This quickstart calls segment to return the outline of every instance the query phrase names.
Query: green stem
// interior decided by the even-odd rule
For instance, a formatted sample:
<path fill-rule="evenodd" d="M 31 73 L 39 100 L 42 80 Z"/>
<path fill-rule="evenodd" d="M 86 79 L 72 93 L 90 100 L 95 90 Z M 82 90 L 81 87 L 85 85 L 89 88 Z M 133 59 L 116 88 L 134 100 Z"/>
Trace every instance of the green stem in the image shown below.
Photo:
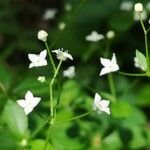
<path fill-rule="evenodd" d="M 149 77 L 150 75 L 148 74 L 144 74 L 146 73 L 142 74 L 136 74 L 132 73 L 134 74 L 131 73 L 119 72 L 120 74 L 128 76 L 134 76 L 138 77 L 147 76 Z"/>
<path fill-rule="evenodd" d="M 142 20 L 141 15 L 139 12 L 139 17 L 142 28 L 144 33 L 145 43 L 146 56 L 147 66 L 147 72 L 148 74 L 150 70 L 149 57 L 149 53 L 148 44 L 147 31 Z"/>
<path fill-rule="evenodd" d="M 56 67 L 54 62 L 49 48 L 47 42 L 44 42 L 49 56 L 51 63 L 53 67 L 53 71 L 55 72 L 56 71 Z"/>
<path fill-rule="evenodd" d="M 49 125 L 49 127 L 46 139 L 45 144 L 43 150 L 46 150 L 47 148 L 48 141 L 51 129 L 52 125 Z"/>
<path fill-rule="evenodd" d="M 44 149 L 42 150 L 46 150 L 48 142 L 50 132 L 55 120 L 54 119 L 54 111 L 53 96 L 53 85 L 59 71 L 60 67 L 62 63 L 62 61 L 61 59 L 57 67 L 53 77 L 50 83 L 49 82 L 50 94 L 50 123 L 49 128 L 45 142 Z"/>
<path fill-rule="evenodd" d="M 111 92 L 112 96 L 113 94 L 114 100 L 115 102 L 117 100 L 115 87 L 113 77 L 111 72 L 109 75 L 108 73 L 108 79 Z"/>
<path fill-rule="evenodd" d="M 150 30 L 150 26 L 147 30 L 147 32 L 148 34 Z"/>
<path fill-rule="evenodd" d="M 53 99 L 53 84 L 59 71 L 60 67 L 62 63 L 62 61 L 61 59 L 58 65 L 54 75 L 49 85 L 50 87 L 50 110 L 51 120 L 51 124 L 55 123 L 54 122 L 54 112 Z"/>
<path fill-rule="evenodd" d="M 55 125 L 59 125 L 59 124 L 71 121 L 84 117 L 90 114 L 93 110 L 90 111 L 85 113 L 71 118 L 65 119 L 66 120 L 56 122 Z"/>

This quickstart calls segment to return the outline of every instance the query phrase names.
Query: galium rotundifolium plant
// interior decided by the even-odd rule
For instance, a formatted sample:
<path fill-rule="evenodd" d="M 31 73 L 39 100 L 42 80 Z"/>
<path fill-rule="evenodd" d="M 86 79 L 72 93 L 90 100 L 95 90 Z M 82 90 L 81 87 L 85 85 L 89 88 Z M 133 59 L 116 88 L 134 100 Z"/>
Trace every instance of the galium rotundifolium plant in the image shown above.
<path fill-rule="evenodd" d="M 72 56 L 68 51 L 61 48 L 54 50 L 50 50 L 47 42 L 48 34 L 46 31 L 42 30 L 38 32 L 37 37 L 40 40 L 44 43 L 45 47 L 46 48 L 37 54 L 28 54 L 28 58 L 30 62 L 29 66 L 29 70 L 36 67 L 40 67 L 47 66 L 49 61 L 47 59 L 47 55 L 48 55 L 51 65 L 50 70 L 52 73 L 52 79 L 51 77 L 48 81 L 48 77 L 42 76 L 38 76 L 37 80 L 42 83 L 47 82 L 49 86 L 49 114 L 47 118 L 43 117 L 42 114 L 38 113 L 44 120 L 45 122 L 49 127 L 47 133 L 47 135 L 44 140 L 44 144 L 43 149 L 47 149 L 49 145 L 49 136 L 54 125 L 62 123 L 63 121 L 58 121 L 56 123 L 57 110 L 58 108 L 56 100 L 53 93 L 54 88 L 54 84 L 58 82 L 58 76 L 62 63 L 66 61 L 67 60 L 73 61 L 73 57 Z M 17 100 L 15 105 L 18 105 L 24 113 L 26 117 L 25 118 L 27 121 L 28 115 L 31 115 L 32 111 L 34 111 L 34 108 L 38 105 L 43 101 L 41 97 L 39 97 L 33 94 L 31 90 L 30 89 L 26 91 L 24 98 L 19 99 Z M 89 114 L 94 111 L 96 111 L 100 113 L 104 112 L 110 115 L 110 110 L 109 106 L 110 102 L 107 100 L 103 100 L 100 95 L 96 92 L 93 102 L 93 106 L 91 106 L 91 110 L 88 111 L 90 112 L 87 112 L 78 116 L 74 116 L 73 118 L 66 118 L 64 122 L 69 121 L 71 121 L 85 116 Z M 109 60 L 102 58 L 102 64 L 105 66 L 102 70 L 103 74 L 116 71 L 116 58 L 114 53 L 113 56 L 112 60 Z M 76 75 L 75 66 L 71 66 L 64 70 L 63 73 L 63 77 L 73 78 Z M 29 133 L 28 135 L 24 136 L 20 140 L 19 146 L 23 147 L 27 147 L 29 143 L 30 139 Z M 102 35 L 95 32 L 91 34 L 93 35 L 90 37 L 91 41 L 96 42 L 96 37 L 98 41 L 99 40 L 103 39 Z M 59 60 L 58 64 L 55 63 L 53 57 L 55 57 Z M 32 138 L 31 139 L 36 137 L 37 133 Z M 27 130 L 27 123 L 25 129 Z M 11 102 L 10 105 L 12 105 Z"/>

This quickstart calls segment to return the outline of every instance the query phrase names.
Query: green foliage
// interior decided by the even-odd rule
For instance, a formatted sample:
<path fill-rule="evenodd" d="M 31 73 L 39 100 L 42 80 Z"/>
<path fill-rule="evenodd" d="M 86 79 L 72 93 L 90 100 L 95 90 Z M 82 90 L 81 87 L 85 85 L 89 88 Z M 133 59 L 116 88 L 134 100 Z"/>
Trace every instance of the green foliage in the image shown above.
<path fill-rule="evenodd" d="M 137 69 L 134 66 L 135 48 L 144 49 L 144 38 L 139 21 L 135 22 L 133 8 L 129 11 L 124 11 L 120 10 L 120 5 L 124 0 L 87 0 L 79 7 L 80 0 L 58 0 L 60 1 L 51 0 L 51 3 L 44 1 L 33 1 L 1 0 L 0 3 L 0 149 L 5 150 L 43 150 L 48 131 L 49 123 L 49 108 L 50 104 L 49 99 L 49 82 L 53 75 L 51 65 L 44 67 L 29 69 L 28 53 L 38 53 L 45 48 L 44 44 L 37 40 L 37 32 L 42 29 L 46 30 L 49 34 L 48 39 L 50 50 L 60 48 L 68 49 L 70 54 L 75 58 L 73 62 L 68 60 L 62 64 L 59 76 L 53 86 L 53 96 L 54 104 L 58 106 L 56 111 L 57 113 L 55 120 L 56 122 L 52 128 L 48 139 L 47 150 L 139 150 L 150 149 L 150 118 L 149 114 L 150 100 L 150 92 L 149 77 L 135 79 L 114 73 L 114 79 L 117 98 L 115 102 L 106 76 L 99 77 L 101 67 L 99 60 L 100 57 L 105 57 L 107 40 L 105 39 L 96 43 L 85 41 L 85 36 L 89 34 L 94 30 L 106 36 L 107 31 L 111 30 L 115 31 L 115 38 L 109 41 L 110 55 L 115 52 L 120 69 L 129 72 L 133 72 Z M 69 119 L 87 112 L 92 109 L 95 92 L 99 93 L 103 99 L 110 100 L 111 114 L 110 116 L 104 113 L 91 112 L 88 116 L 74 120 Z M 19 99 L 24 98 L 24 94 L 30 89 L 35 95 L 42 98 L 36 109 L 30 114 L 26 116 L 23 109 L 15 102 Z M 46 8 L 51 8 L 58 7 L 58 12 L 54 20 L 43 20 L 42 16 Z M 75 65 L 76 69 L 76 77 L 72 79 L 62 77 L 62 71 L 71 65 Z M 145 53 L 136 50 L 136 56 L 138 64 L 145 72 L 147 68 Z M 62 31 L 58 30 L 58 25 L 61 21 L 66 23 L 66 28 Z M 72 6 L 72 10 L 68 12 L 64 10 L 64 5 L 69 2 Z M 37 76 L 45 76 L 47 82 L 41 83 L 37 80 Z M 58 62 L 55 58 L 55 54 L 51 54 L 56 64 Z M 144 8 L 149 0 L 143 0 Z M 23 139 L 27 140 L 27 143 L 21 143 Z M 148 19 L 144 23 L 148 27 Z M 148 15 L 150 15 L 150 11 L 147 11 Z"/>
<path fill-rule="evenodd" d="M 24 138 L 25 137 L 26 137 L 28 126 L 28 120 L 26 115 L 25 114 L 25 113 L 21 107 L 15 102 L 9 100 L 6 105 L 3 113 L 3 117 L 4 121 L 7 125 L 9 129 L 15 138 L 19 140 L 20 138 L 20 140 Z"/>
<path fill-rule="evenodd" d="M 41 139 L 37 139 L 30 142 L 30 148 L 31 150 L 35 150 L 42 149 L 40 150 L 44 149 L 45 143 L 45 141 Z M 52 146 L 51 146 L 48 142 L 47 147 L 45 150 L 53 150 Z"/>

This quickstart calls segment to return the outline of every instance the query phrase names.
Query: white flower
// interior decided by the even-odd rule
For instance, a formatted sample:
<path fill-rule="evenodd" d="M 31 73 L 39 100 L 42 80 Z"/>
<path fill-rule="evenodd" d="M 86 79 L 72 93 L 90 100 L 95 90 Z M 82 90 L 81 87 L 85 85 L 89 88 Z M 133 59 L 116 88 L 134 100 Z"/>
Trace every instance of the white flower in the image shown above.
<path fill-rule="evenodd" d="M 150 18 L 148 21 L 149 25 L 150 23 Z"/>
<path fill-rule="evenodd" d="M 67 26 L 66 25 L 64 22 L 60 22 L 58 26 L 59 30 L 62 30 L 60 31 L 65 30 L 63 29 Z"/>
<path fill-rule="evenodd" d="M 35 67 L 46 66 L 47 64 L 47 60 L 45 59 L 47 54 L 47 51 L 45 50 L 44 49 L 41 53 L 36 55 L 37 54 L 28 54 L 28 57 L 31 62 L 29 66 L 29 68 Z"/>
<path fill-rule="evenodd" d="M 111 30 L 107 32 L 106 37 L 109 39 L 113 39 L 115 35 L 115 32 Z"/>
<path fill-rule="evenodd" d="M 45 76 L 39 76 L 38 78 L 38 82 L 39 81 L 42 83 L 46 81 L 46 80 Z"/>
<path fill-rule="evenodd" d="M 41 98 L 39 97 L 34 97 L 32 93 L 29 91 L 25 94 L 25 99 L 18 100 L 17 102 L 24 110 L 26 115 L 28 115 L 31 111 L 32 113 L 32 111 L 36 105 L 40 102 Z"/>
<path fill-rule="evenodd" d="M 119 67 L 116 61 L 116 57 L 114 53 L 113 54 L 112 59 L 111 60 L 104 58 L 100 58 L 101 64 L 105 67 L 103 68 L 102 69 L 100 73 L 100 77 L 101 76 L 108 73 L 118 71 L 119 69 Z"/>
<path fill-rule="evenodd" d="M 75 75 L 75 67 L 74 66 L 70 66 L 67 70 L 63 71 L 63 75 L 64 77 L 73 78 Z"/>
<path fill-rule="evenodd" d="M 62 49 L 54 50 L 52 52 L 56 53 L 57 59 L 64 61 L 68 58 L 72 60 L 73 60 L 72 54 L 71 56 L 67 51 L 63 51 L 63 47 Z"/>
<path fill-rule="evenodd" d="M 40 30 L 37 35 L 38 39 L 44 42 L 48 41 L 47 40 L 48 33 L 46 31 L 42 30 Z"/>
<path fill-rule="evenodd" d="M 93 105 L 93 109 L 94 111 L 98 111 L 98 113 L 101 113 L 102 111 L 105 112 L 110 115 L 110 108 L 108 107 L 110 103 L 108 100 L 101 100 L 101 96 L 97 93 L 96 92 Z"/>
<path fill-rule="evenodd" d="M 72 5 L 70 3 L 66 3 L 65 6 L 65 10 L 69 12 L 70 11 L 72 10 Z"/>
<path fill-rule="evenodd" d="M 120 6 L 120 10 L 125 11 L 130 11 L 133 7 L 133 3 L 130 1 L 123 1 Z"/>
<path fill-rule="evenodd" d="M 91 31 L 93 32 L 89 35 L 88 35 L 85 37 L 86 41 L 96 42 L 100 40 L 104 39 L 104 35 L 100 34 L 99 34 L 95 31 Z"/>
<path fill-rule="evenodd" d="M 147 11 L 145 10 L 143 10 L 140 14 L 140 16 L 142 20 L 146 20 L 148 16 Z M 135 13 L 134 14 L 134 19 L 135 21 L 139 21 L 139 19 L 140 21 L 139 14 Z"/>
<path fill-rule="evenodd" d="M 143 11 L 143 7 L 142 3 L 136 3 L 134 6 L 134 11 L 138 13 L 141 13 Z"/>
<path fill-rule="evenodd" d="M 56 15 L 57 11 L 58 13 L 57 9 L 53 8 L 51 9 L 49 9 L 45 10 L 43 17 L 44 20 L 54 19 Z"/>

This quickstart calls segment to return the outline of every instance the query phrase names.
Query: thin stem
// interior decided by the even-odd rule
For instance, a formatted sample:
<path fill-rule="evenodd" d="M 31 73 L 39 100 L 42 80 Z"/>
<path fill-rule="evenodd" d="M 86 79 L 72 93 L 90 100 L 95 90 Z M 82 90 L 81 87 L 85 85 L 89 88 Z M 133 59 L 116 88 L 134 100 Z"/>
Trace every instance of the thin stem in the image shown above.
<path fill-rule="evenodd" d="M 49 127 L 47 135 L 45 142 L 45 144 L 43 150 L 46 150 L 47 148 L 48 141 L 50 133 L 52 126 L 53 125 L 49 125 Z"/>
<path fill-rule="evenodd" d="M 147 72 L 149 72 L 150 68 L 149 59 L 149 55 L 148 44 L 147 31 L 142 20 L 141 15 L 139 12 L 139 17 L 142 28 L 144 33 L 145 43 L 146 59 L 147 63 Z"/>
<path fill-rule="evenodd" d="M 55 123 L 54 122 L 54 112 L 53 99 L 53 84 L 59 71 L 60 67 L 62 63 L 62 61 L 61 59 L 58 65 L 54 75 L 49 85 L 50 87 L 50 110 L 51 120 L 51 124 Z"/>
<path fill-rule="evenodd" d="M 115 87 L 113 77 L 111 72 L 109 75 L 108 73 L 108 79 L 111 92 L 112 96 L 113 94 L 114 100 L 115 102 L 117 100 Z"/>
<path fill-rule="evenodd" d="M 150 26 L 147 30 L 147 32 L 148 34 L 150 30 Z"/>
<path fill-rule="evenodd" d="M 147 76 L 149 77 L 150 75 L 148 74 L 143 73 L 145 74 L 135 74 L 122 72 L 119 72 L 120 74 L 128 76 L 134 76 L 138 77 Z"/>
<path fill-rule="evenodd" d="M 49 56 L 51 63 L 53 67 L 53 71 L 55 72 L 56 71 L 56 67 L 54 62 L 49 48 L 47 42 L 44 42 Z"/>
<path fill-rule="evenodd" d="M 70 118 L 60 121 L 56 122 L 55 125 L 57 125 L 67 122 L 75 120 L 86 116 L 90 114 L 93 110 L 90 111 L 85 113 L 74 117 Z"/>

